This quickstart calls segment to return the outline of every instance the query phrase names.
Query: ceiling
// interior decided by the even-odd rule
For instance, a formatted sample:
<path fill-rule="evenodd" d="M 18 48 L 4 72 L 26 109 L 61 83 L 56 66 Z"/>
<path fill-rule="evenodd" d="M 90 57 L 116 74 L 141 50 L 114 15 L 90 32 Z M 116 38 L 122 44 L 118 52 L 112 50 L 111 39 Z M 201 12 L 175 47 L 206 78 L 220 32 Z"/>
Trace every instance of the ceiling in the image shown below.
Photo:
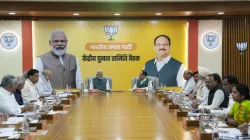
<path fill-rule="evenodd" d="M 229 1 L 206 2 L 203 0 L 203 2 L 145 2 L 145 0 L 143 2 L 78 2 L 74 2 L 70 1 L 64 2 L 57 2 L 60 0 L 53 0 L 53 2 L 47 2 L 47 0 L 41 1 L 31 0 L 27 0 L 24 2 L 16 2 L 20 0 L 16 0 L 15 2 L 11 1 L 0 1 L 0 16 L 3 18 L 9 17 L 10 18 L 28 17 L 45 18 L 45 17 L 52 18 L 106 18 L 139 18 L 137 17 L 145 18 L 157 18 L 180 17 L 216 17 L 239 16 L 250 16 L 250 1 Z M 16 15 L 9 15 L 10 12 L 14 12 Z M 119 13 L 121 16 L 115 16 L 114 13 Z M 73 13 L 78 13 L 78 16 L 74 16 Z M 223 12 L 223 15 L 219 15 L 217 14 Z M 161 13 L 161 15 L 156 15 L 156 13 Z M 80 1 L 86 1 L 84 0 L 77 0 Z M 99 0 L 93 0 L 96 1 L 101 1 Z"/>

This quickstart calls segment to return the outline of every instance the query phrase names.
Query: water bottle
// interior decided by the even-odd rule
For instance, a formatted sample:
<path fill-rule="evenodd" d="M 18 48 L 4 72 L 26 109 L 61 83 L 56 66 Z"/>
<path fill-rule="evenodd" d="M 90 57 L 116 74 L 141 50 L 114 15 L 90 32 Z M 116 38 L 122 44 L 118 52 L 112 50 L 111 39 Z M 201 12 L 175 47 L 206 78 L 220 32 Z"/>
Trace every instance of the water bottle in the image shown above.
<path fill-rule="evenodd" d="M 84 83 L 81 83 L 81 93 L 80 91 L 81 95 L 80 93 L 81 96 L 84 92 L 84 88 L 85 89 Z"/>
<path fill-rule="evenodd" d="M 59 105 L 61 101 L 60 98 L 59 93 L 56 93 L 56 105 Z"/>
<path fill-rule="evenodd" d="M 160 86 L 163 91 L 163 83 L 161 83 L 161 86 Z"/>
<path fill-rule="evenodd" d="M 34 120 L 38 120 L 39 109 L 39 105 L 34 105 L 33 112 L 33 118 Z"/>
<path fill-rule="evenodd" d="M 71 94 L 71 86 L 69 86 L 68 94 Z"/>
<path fill-rule="evenodd" d="M 29 133 L 29 127 L 28 118 L 26 114 L 25 114 L 23 118 L 22 127 L 22 133 Z"/>
<path fill-rule="evenodd" d="M 45 105 L 45 110 L 46 112 L 49 111 L 49 107 L 48 100 L 46 98 Z"/>
<path fill-rule="evenodd" d="M 213 137 L 212 135 L 213 139 L 214 140 L 219 140 L 219 133 L 217 123 L 216 121 L 213 126 Z"/>
<path fill-rule="evenodd" d="M 66 91 L 70 90 L 69 89 L 68 84 L 66 84 Z"/>

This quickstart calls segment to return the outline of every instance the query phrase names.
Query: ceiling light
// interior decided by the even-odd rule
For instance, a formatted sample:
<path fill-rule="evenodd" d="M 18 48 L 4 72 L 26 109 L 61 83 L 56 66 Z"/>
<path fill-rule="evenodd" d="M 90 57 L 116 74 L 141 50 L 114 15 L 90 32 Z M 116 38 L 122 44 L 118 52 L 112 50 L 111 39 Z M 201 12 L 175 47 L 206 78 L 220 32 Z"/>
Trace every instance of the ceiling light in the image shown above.
<path fill-rule="evenodd" d="M 17 13 L 11 12 L 10 11 L 9 15 L 15 15 Z"/>
<path fill-rule="evenodd" d="M 216 14 L 220 15 L 223 15 L 225 13 L 223 12 L 220 12 Z"/>
<path fill-rule="evenodd" d="M 156 13 L 157 16 L 162 15 L 162 13 Z"/>
<path fill-rule="evenodd" d="M 116 13 L 113 15 L 117 16 L 120 16 L 120 13 Z"/>
<path fill-rule="evenodd" d="M 73 13 L 74 16 L 79 16 L 79 13 Z"/>

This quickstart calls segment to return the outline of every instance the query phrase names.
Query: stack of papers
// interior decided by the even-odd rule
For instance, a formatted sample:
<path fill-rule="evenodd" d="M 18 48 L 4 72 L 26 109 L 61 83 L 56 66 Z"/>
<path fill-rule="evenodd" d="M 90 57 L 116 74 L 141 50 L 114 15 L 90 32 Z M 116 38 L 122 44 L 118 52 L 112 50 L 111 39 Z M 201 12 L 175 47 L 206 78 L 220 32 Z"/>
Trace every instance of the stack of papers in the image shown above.
<path fill-rule="evenodd" d="M 25 116 L 25 115 L 29 116 L 33 116 L 34 114 L 34 112 L 22 112 L 24 113 L 14 114 L 17 116 Z"/>
<path fill-rule="evenodd" d="M 54 111 L 54 113 L 63 114 L 67 114 L 69 112 L 67 111 Z"/>
<path fill-rule="evenodd" d="M 218 121 L 218 127 L 226 127 L 229 126 L 225 123 L 221 121 Z"/>
<path fill-rule="evenodd" d="M 57 114 L 57 112 L 55 112 L 52 110 L 48 112 L 48 114 L 53 115 L 53 114 Z"/>
<path fill-rule="evenodd" d="M 243 134 L 236 128 L 218 128 L 219 130 L 219 136 L 225 138 L 229 138 L 227 139 L 232 138 L 237 138 L 237 136 L 241 136 Z"/>
<path fill-rule="evenodd" d="M 13 135 L 18 133 L 19 132 L 15 131 L 14 132 L 15 128 L 0 128 L 0 137 L 6 137 L 13 136 Z"/>
<path fill-rule="evenodd" d="M 17 124 L 23 121 L 23 117 L 10 117 L 10 119 L 9 117 L 7 121 L 3 121 L 2 124 Z"/>
<path fill-rule="evenodd" d="M 200 113 L 194 113 L 188 112 L 188 116 L 191 117 L 199 117 L 200 115 Z"/>

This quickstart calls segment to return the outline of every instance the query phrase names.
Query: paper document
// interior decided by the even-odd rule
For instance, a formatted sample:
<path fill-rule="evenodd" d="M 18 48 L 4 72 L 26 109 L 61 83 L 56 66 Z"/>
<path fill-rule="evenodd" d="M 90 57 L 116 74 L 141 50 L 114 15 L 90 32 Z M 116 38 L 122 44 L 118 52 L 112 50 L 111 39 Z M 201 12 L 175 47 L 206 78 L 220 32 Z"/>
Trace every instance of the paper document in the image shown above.
<path fill-rule="evenodd" d="M 0 133 L 8 132 L 12 132 L 16 129 L 14 128 L 0 128 Z"/>

